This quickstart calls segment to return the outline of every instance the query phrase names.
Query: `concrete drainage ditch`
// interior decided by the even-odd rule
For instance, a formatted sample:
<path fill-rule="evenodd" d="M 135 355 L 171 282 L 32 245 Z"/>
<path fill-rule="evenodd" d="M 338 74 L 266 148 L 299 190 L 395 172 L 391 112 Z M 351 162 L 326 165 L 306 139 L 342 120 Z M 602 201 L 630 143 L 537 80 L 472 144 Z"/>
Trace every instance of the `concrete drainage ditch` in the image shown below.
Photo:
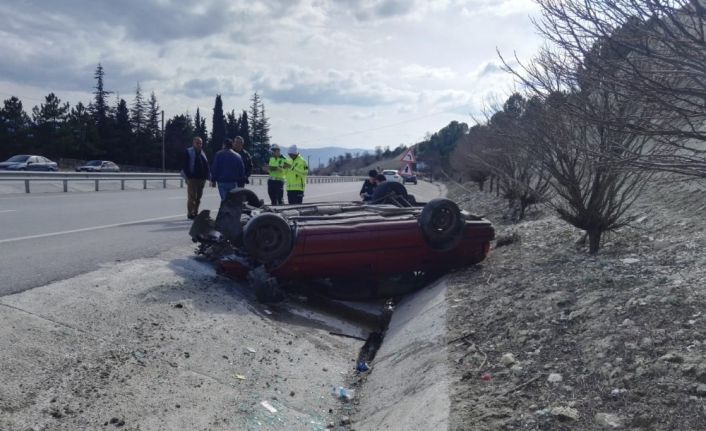
<path fill-rule="evenodd" d="M 443 278 L 425 288 L 402 298 L 395 308 L 382 332 L 371 332 L 357 359 L 368 362 L 372 368 L 366 373 L 352 373 L 348 386 L 356 391 L 352 401 L 342 403 L 335 429 L 376 430 L 422 430 L 447 428 L 450 409 L 446 338 L 447 287 Z"/>

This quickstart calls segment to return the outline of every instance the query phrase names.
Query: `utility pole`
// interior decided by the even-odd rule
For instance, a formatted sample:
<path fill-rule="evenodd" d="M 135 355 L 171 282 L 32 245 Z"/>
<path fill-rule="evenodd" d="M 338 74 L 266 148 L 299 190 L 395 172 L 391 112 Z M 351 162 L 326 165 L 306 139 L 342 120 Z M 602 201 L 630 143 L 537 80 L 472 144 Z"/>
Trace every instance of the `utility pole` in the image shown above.
<path fill-rule="evenodd" d="M 161 113 L 161 119 L 162 139 L 162 172 L 165 172 L 165 137 L 164 116 L 164 110 L 162 110 Z"/>

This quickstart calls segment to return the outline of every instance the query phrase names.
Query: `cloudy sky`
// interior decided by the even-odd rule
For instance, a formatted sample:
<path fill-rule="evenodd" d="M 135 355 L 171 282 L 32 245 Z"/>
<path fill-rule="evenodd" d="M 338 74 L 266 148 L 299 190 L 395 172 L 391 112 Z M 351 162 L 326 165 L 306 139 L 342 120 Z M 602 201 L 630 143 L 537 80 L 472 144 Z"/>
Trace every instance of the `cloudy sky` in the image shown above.
<path fill-rule="evenodd" d="M 529 58 L 541 43 L 528 18 L 538 12 L 530 0 L 121 0 L 11 0 L 0 3 L 0 97 L 19 96 L 28 112 L 52 90 L 65 102 L 90 101 L 95 65 L 102 62 L 106 72 L 105 87 L 131 102 L 138 81 L 146 94 L 154 90 L 167 116 L 187 112 L 193 115 L 198 107 L 210 119 L 215 94 L 221 94 L 226 110 L 247 108 L 251 94 L 256 91 L 262 95 L 271 124 L 272 142 L 307 147 L 340 146 L 358 148 L 412 144 L 454 120 L 472 122 L 471 116 L 480 112 L 485 101 L 501 98 L 513 90 L 512 78 L 499 69 L 496 48 L 505 54 Z"/>

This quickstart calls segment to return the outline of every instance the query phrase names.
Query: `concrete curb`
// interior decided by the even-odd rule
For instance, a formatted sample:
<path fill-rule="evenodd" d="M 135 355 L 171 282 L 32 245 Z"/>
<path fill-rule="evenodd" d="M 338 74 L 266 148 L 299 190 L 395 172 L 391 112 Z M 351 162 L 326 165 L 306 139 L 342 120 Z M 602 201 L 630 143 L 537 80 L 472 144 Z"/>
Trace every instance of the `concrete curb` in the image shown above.
<path fill-rule="evenodd" d="M 354 417 L 355 430 L 375 430 L 392 429 L 416 430 L 447 429 L 450 411 L 449 386 L 449 372 L 447 362 L 446 329 L 446 318 L 447 306 L 446 297 L 447 285 L 443 279 L 435 284 L 403 299 L 393 314 L 383 343 L 373 363 L 373 367 L 361 391 L 359 410 Z"/>

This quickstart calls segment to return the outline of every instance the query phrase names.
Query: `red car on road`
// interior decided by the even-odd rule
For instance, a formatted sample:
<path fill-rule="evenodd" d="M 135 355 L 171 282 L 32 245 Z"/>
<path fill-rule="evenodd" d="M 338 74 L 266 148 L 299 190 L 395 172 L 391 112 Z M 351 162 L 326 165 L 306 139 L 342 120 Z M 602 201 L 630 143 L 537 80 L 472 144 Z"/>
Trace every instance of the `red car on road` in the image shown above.
<path fill-rule="evenodd" d="M 453 201 L 444 198 L 434 199 L 427 203 L 417 203 L 401 184 L 387 182 L 377 189 L 372 203 L 356 202 L 334 202 L 279 206 L 265 206 L 250 189 L 234 189 L 222 204 L 215 222 L 207 210 L 201 212 L 194 221 L 190 233 L 194 241 L 200 243 L 199 252 L 217 259 L 219 268 L 223 273 L 238 279 L 249 279 L 254 286 L 258 300 L 271 301 L 281 297 L 281 287 L 293 282 L 312 280 L 329 280 L 334 288 L 350 289 L 352 279 L 367 287 L 374 286 L 392 278 L 407 277 L 407 281 L 477 264 L 487 256 L 495 232 L 489 220 L 461 211 Z"/>

